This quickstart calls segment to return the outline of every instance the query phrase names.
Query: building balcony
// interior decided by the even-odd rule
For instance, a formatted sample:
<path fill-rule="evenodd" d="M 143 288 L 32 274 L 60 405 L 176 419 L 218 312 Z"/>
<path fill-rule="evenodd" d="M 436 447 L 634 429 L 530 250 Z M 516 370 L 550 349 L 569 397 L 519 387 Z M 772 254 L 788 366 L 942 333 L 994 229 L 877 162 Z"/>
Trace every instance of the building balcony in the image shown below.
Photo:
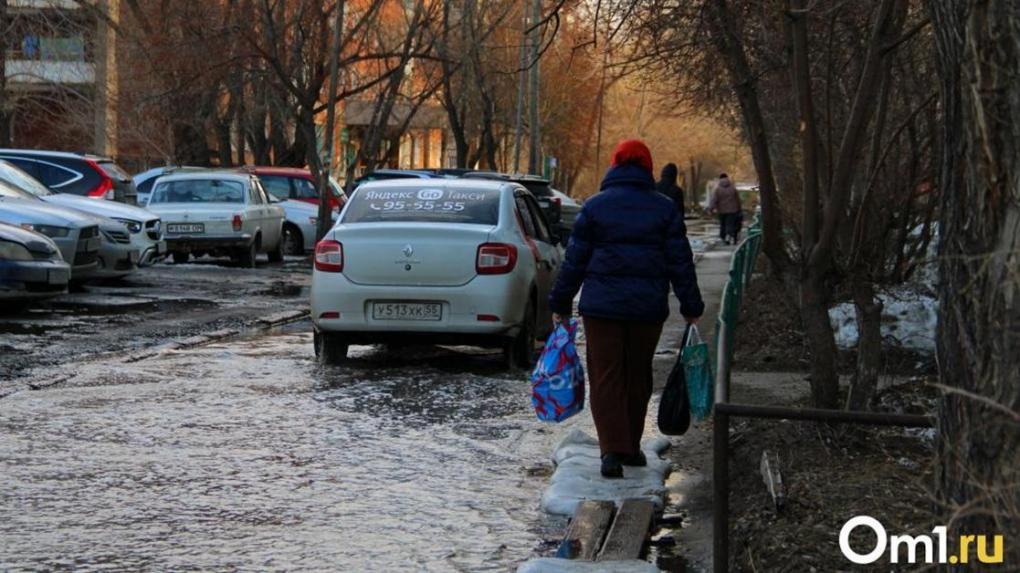
<path fill-rule="evenodd" d="M 17 88 L 21 86 L 28 88 L 39 88 L 54 84 L 63 85 L 90 85 L 95 83 L 95 63 L 79 60 L 43 60 L 9 59 L 6 63 L 6 73 L 9 88 Z"/>

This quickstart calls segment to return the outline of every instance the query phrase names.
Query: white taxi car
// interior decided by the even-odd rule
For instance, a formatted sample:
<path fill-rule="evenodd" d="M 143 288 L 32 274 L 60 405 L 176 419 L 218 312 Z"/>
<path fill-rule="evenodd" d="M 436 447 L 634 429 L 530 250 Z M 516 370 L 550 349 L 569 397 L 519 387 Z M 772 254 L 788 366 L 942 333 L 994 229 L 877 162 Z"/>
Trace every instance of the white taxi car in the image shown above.
<path fill-rule="evenodd" d="M 285 213 L 266 193 L 257 177 L 248 173 L 204 171 L 189 173 L 177 173 L 160 177 L 154 186 L 146 207 L 162 219 L 167 247 L 175 263 L 186 263 L 191 255 L 229 256 L 245 267 L 254 267 L 258 252 L 267 252 L 270 262 L 283 261 L 282 231 Z"/>
<path fill-rule="evenodd" d="M 336 226 L 316 245 L 311 295 L 316 353 L 322 363 L 337 364 L 346 360 L 349 344 L 415 341 L 433 344 L 461 344 L 502 348 L 508 365 L 530 367 L 536 339 L 545 337 L 551 329 L 551 312 L 546 301 L 560 268 L 562 255 L 534 197 L 522 186 L 508 182 L 476 180 L 406 179 L 366 183 L 358 188 L 347 203 Z"/>

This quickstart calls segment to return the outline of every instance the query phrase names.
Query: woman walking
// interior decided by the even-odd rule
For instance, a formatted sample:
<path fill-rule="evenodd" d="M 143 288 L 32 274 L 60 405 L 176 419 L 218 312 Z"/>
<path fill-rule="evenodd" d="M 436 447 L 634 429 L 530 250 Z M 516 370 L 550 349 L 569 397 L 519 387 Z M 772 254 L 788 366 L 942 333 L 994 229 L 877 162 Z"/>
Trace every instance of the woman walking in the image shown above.
<path fill-rule="evenodd" d="M 708 211 L 718 213 L 720 228 L 720 238 L 727 244 L 736 244 L 740 229 L 741 205 L 739 193 L 728 177 L 726 173 L 722 173 L 719 178 L 717 186 L 711 198 Z"/>
<path fill-rule="evenodd" d="M 642 466 L 647 463 L 640 444 L 653 383 L 652 361 L 663 326 L 669 314 L 668 294 L 670 285 L 681 304 L 681 312 L 689 322 L 697 322 L 704 309 L 695 273 L 693 257 L 683 223 L 673 202 L 656 191 L 651 154 L 646 145 L 638 140 L 621 141 L 614 152 L 611 166 L 602 182 L 600 193 L 586 201 L 575 223 L 562 268 L 549 300 L 557 322 L 572 313 L 572 300 L 584 284 L 579 307 L 586 335 L 591 407 L 602 453 L 601 475 L 610 478 L 623 477 L 623 466 Z"/>

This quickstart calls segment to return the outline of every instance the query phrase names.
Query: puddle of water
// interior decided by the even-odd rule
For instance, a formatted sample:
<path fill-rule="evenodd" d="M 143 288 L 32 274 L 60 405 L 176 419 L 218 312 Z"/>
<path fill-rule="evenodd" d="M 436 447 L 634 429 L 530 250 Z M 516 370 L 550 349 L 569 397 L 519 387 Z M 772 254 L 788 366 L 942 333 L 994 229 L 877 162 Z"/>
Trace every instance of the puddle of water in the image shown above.
<path fill-rule="evenodd" d="M 546 461 L 556 439 L 570 428 L 545 426 L 534 420 L 525 375 L 494 372 L 497 355 L 459 353 L 441 349 L 422 350 L 415 365 L 387 365 L 386 352 L 369 348 L 352 368 L 324 368 L 315 366 L 308 332 L 285 332 L 269 337 L 235 340 L 128 365 L 85 365 L 76 383 L 91 385 L 17 394 L 6 399 L 0 415 L 0 545 L 4 546 L 3 566 L 18 569 L 76 568 L 211 569 L 505 571 L 527 558 L 564 524 L 542 515 L 537 504 L 547 479 L 526 470 Z M 448 366 L 453 359 L 463 366 L 458 372 Z"/>

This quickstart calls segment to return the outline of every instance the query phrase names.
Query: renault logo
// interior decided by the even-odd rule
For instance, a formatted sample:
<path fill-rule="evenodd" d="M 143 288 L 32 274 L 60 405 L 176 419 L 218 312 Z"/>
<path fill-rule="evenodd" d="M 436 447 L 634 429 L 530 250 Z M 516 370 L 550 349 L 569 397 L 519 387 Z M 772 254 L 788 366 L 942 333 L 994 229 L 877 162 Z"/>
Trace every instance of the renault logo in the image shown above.
<path fill-rule="evenodd" d="M 402 251 L 405 257 L 409 258 L 413 256 L 414 252 L 414 251 L 413 247 L 409 244 L 407 244 L 403 247 Z"/>

